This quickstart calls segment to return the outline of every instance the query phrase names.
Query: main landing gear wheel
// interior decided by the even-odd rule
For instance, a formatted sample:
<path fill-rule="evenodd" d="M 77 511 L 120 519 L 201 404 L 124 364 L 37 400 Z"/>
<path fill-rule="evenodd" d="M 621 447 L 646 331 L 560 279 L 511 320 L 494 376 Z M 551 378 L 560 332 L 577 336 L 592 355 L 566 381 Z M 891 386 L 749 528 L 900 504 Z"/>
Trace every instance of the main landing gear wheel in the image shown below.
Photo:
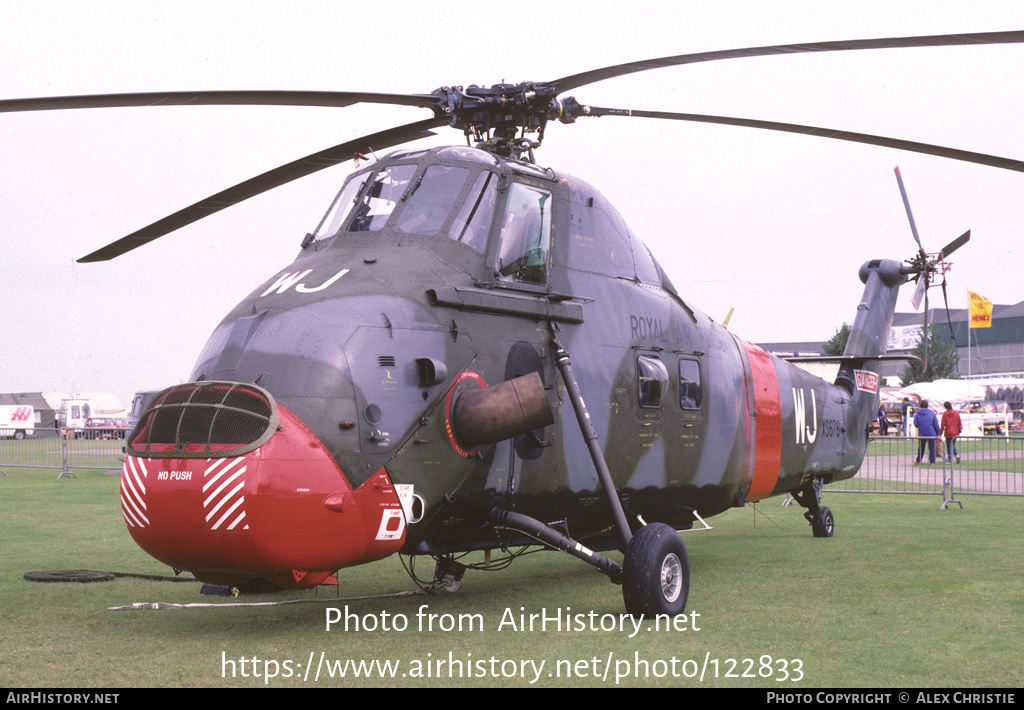
<path fill-rule="evenodd" d="M 823 538 L 832 537 L 834 530 L 834 518 L 831 510 L 827 507 L 821 507 L 812 515 L 809 511 L 807 515 L 812 528 L 813 537 Z"/>
<path fill-rule="evenodd" d="M 799 504 L 805 508 L 804 517 L 811 524 L 813 536 L 817 538 L 829 538 L 833 536 L 835 522 L 830 508 L 820 505 L 823 482 L 820 477 L 816 477 L 797 490 L 792 492 L 792 496 Z"/>
<path fill-rule="evenodd" d="M 652 617 L 662 614 L 673 616 L 682 613 L 688 596 L 690 571 L 685 545 L 677 532 L 669 526 L 661 523 L 653 523 L 643 527 L 632 537 L 625 554 L 622 579 L 624 601 L 627 612 L 635 616 Z"/>

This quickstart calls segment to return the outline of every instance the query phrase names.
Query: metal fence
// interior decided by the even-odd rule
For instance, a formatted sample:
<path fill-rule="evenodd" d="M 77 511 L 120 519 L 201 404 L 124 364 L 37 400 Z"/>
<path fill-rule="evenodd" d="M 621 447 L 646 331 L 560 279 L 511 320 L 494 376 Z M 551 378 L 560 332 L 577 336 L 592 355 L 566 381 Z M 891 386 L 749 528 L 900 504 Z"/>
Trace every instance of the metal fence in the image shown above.
<path fill-rule="evenodd" d="M 1010 436 L 957 437 L 956 442 L 959 458 L 946 456 L 944 440 L 935 440 L 936 463 L 931 463 L 927 444 L 921 463 L 917 463 L 920 440 L 916 437 L 871 437 L 864 461 L 856 476 L 827 486 L 826 490 L 834 492 L 895 493 L 941 495 L 943 508 L 952 503 L 963 505 L 958 496 L 977 495 L 1024 496 L 1024 437 Z M 8 468 L 39 468 L 59 470 L 58 478 L 66 476 L 75 477 L 74 470 L 121 470 L 124 457 L 124 430 L 98 430 L 75 433 L 63 430 L 35 428 L 34 434 L 23 439 L 0 439 L 0 475 L 6 476 Z"/>
<path fill-rule="evenodd" d="M 123 463 L 124 429 L 97 429 L 77 433 L 70 430 L 36 428 L 31 434 L 22 439 L 6 438 L 0 439 L 0 474 L 7 476 L 6 469 L 19 468 L 38 468 L 59 470 L 58 479 L 65 476 L 76 477 L 74 470 L 120 470 Z"/>
<path fill-rule="evenodd" d="M 955 441 L 956 454 L 948 456 L 943 438 L 934 440 L 935 459 L 932 463 L 928 441 L 924 439 L 923 454 L 918 462 L 922 439 L 914 437 L 871 437 L 866 457 L 856 477 L 828 485 L 825 490 L 837 492 L 899 493 L 943 495 L 942 509 L 954 502 L 964 507 L 958 496 L 977 495 L 1024 496 L 1024 438 L 1015 436 L 960 436 Z"/>

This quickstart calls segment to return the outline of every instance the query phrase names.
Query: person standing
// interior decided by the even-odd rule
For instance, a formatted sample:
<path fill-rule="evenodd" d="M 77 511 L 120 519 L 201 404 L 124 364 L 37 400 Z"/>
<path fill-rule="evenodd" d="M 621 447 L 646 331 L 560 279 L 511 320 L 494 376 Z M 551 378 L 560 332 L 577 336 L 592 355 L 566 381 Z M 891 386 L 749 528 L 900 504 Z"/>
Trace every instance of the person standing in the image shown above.
<path fill-rule="evenodd" d="M 901 407 L 901 423 L 904 437 L 908 437 L 910 434 L 910 420 L 911 404 L 909 398 L 904 397 Z"/>
<path fill-rule="evenodd" d="M 879 405 L 877 419 L 880 436 L 887 436 L 890 422 L 889 422 L 884 406 Z"/>
<path fill-rule="evenodd" d="M 929 463 L 933 465 L 936 461 L 936 451 L 935 442 L 940 433 L 939 421 L 935 413 L 929 407 L 928 400 L 922 400 L 919 408 L 914 416 L 914 425 L 918 428 L 919 444 L 919 451 L 915 463 L 921 464 L 926 443 L 929 451 Z"/>
<path fill-rule="evenodd" d="M 960 463 L 960 456 L 956 444 L 956 440 L 962 431 L 962 424 L 959 412 L 953 409 L 951 403 L 947 401 L 944 404 L 944 410 L 941 421 L 940 426 L 945 442 L 946 452 L 948 460 L 952 462 L 954 455 L 957 463 Z"/>

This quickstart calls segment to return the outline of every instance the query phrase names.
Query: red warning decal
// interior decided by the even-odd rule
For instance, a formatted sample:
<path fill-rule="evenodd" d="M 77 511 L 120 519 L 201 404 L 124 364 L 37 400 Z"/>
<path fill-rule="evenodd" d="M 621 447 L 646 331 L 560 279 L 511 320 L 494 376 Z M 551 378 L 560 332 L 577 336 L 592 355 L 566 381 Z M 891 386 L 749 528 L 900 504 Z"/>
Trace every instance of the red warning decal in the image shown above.
<path fill-rule="evenodd" d="M 872 372 L 860 370 L 854 370 L 856 385 L 857 389 L 871 394 L 878 393 L 879 375 Z"/>

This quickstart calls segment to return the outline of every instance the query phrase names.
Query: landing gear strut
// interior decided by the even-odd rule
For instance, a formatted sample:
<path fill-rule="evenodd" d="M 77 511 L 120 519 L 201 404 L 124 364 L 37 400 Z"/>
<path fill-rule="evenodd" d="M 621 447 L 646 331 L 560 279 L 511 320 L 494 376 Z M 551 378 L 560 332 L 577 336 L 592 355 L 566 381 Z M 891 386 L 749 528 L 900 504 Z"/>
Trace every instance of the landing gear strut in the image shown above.
<path fill-rule="evenodd" d="M 807 509 L 803 514 L 811 526 L 814 537 L 832 537 L 834 530 L 834 518 L 830 508 L 820 505 L 822 488 L 822 477 L 814 476 L 812 480 L 798 490 L 793 492 L 793 498 L 802 506 Z"/>
<path fill-rule="evenodd" d="M 603 571 L 615 582 L 622 584 L 625 609 L 632 615 L 652 618 L 662 614 L 674 616 L 682 613 L 688 596 L 690 573 L 686 549 L 676 529 L 661 523 L 646 524 L 633 534 L 576 380 L 568 353 L 555 338 L 555 326 L 551 324 L 556 364 L 564 381 L 582 433 L 587 444 L 620 538 L 625 555 L 622 567 L 540 523 L 508 511 L 492 511 L 492 519 L 522 530 L 532 526 L 536 537 L 583 560 Z"/>

